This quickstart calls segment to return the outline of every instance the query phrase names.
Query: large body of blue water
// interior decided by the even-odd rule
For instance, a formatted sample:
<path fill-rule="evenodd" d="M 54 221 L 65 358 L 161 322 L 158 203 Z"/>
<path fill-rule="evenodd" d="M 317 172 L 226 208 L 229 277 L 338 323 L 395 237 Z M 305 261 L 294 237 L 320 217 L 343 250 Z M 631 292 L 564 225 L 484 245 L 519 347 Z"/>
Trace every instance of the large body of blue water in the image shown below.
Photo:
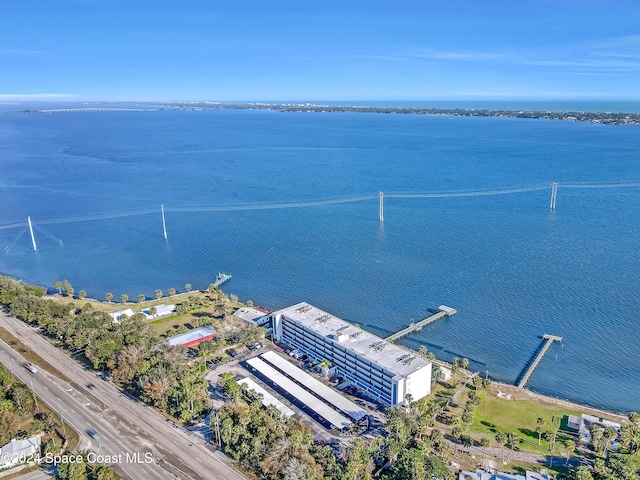
<path fill-rule="evenodd" d="M 628 184 L 640 181 L 640 127 L 606 126 L 571 122 L 489 118 L 453 118 L 404 115 L 284 113 L 265 111 L 161 111 L 33 114 L 0 113 L 0 271 L 49 288 L 64 278 L 91 297 L 152 295 L 156 289 L 205 288 L 219 271 L 234 275 L 224 290 L 274 310 L 304 300 L 381 335 L 390 334 L 442 304 L 458 309 L 458 313 L 400 341 L 413 348 L 424 345 L 442 359 L 469 357 L 471 367 L 502 381 L 514 381 L 546 333 L 564 336 L 564 344 L 554 344 L 529 383 L 536 391 L 619 411 L 640 410 L 640 383 L 640 187 L 569 188 L 578 184 Z M 391 194 L 487 191 L 542 186 L 543 190 L 469 197 L 397 198 Z M 368 200 L 287 208 L 284 204 L 368 196 Z M 378 191 L 387 193 L 384 225 L 378 223 Z M 550 182 L 559 182 L 556 212 L 549 212 Z M 27 214 L 33 219 L 38 250 L 34 253 L 26 223 Z M 168 240 L 164 241 L 159 205 L 165 204 Z M 282 205 L 271 209 L 227 209 L 223 206 Z"/>

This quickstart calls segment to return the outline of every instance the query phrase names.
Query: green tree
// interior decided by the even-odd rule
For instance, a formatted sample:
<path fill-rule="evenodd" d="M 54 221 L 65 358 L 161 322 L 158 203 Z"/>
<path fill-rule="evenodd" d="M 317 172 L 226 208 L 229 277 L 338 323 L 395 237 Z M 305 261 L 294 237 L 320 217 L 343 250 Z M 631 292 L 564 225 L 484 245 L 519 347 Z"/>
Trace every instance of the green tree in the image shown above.
<path fill-rule="evenodd" d="M 464 358 L 460 360 L 460 365 L 462 369 L 466 370 L 469 365 L 469 360 L 466 358 Z"/>
<path fill-rule="evenodd" d="M 81 290 L 78 295 L 81 300 L 83 300 L 85 299 L 87 295 L 86 291 L 82 290 Z"/>
<path fill-rule="evenodd" d="M 587 467 L 584 466 L 580 466 L 572 472 L 571 478 L 574 480 L 593 480 L 593 477 L 591 473 Z"/>
<path fill-rule="evenodd" d="M 186 283 L 184 287 L 186 292 L 190 292 L 192 289 L 192 285 L 190 283 Z"/>
<path fill-rule="evenodd" d="M 617 437 L 617 433 L 615 429 L 611 427 L 607 427 L 604 431 L 603 435 L 605 440 L 606 440 L 605 445 L 605 455 L 606 457 L 606 453 L 610 448 L 612 443 Z"/>
<path fill-rule="evenodd" d="M 465 410 L 463 413 L 461 418 L 463 423 L 465 424 L 465 430 L 468 430 L 469 424 L 473 421 L 474 417 L 474 414 L 472 410 Z"/>
<path fill-rule="evenodd" d="M 73 288 L 72 287 L 69 281 L 65 279 L 63 282 L 63 288 L 65 289 L 66 295 L 69 295 L 69 290 Z"/>
<path fill-rule="evenodd" d="M 176 295 L 176 289 L 174 288 L 170 288 L 168 291 L 169 296 L 173 296 Z"/>
<path fill-rule="evenodd" d="M 542 445 L 541 444 L 542 430 L 543 432 L 542 428 L 546 422 L 546 421 L 543 417 L 538 417 L 536 421 L 536 425 L 537 425 L 536 431 L 538 434 L 538 446 Z"/>
<path fill-rule="evenodd" d="M 324 377 L 327 377 L 330 369 L 332 365 L 327 359 L 323 359 L 320 363 L 319 366 L 321 369 Z"/>
<path fill-rule="evenodd" d="M 426 357 L 427 353 L 427 349 L 426 346 L 422 345 L 421 345 L 418 350 L 419 355 L 423 356 L 421 357 Z"/>
<path fill-rule="evenodd" d="M 497 432 L 495 436 L 495 440 L 497 444 L 501 447 L 502 451 L 502 460 L 504 463 L 504 446 L 506 445 L 507 441 L 507 435 L 503 432 Z"/>
<path fill-rule="evenodd" d="M 61 291 L 63 286 L 62 282 L 58 281 L 55 283 L 55 287 L 58 291 L 61 296 Z"/>
<path fill-rule="evenodd" d="M 139 294 L 137 300 L 138 298 L 138 303 L 141 303 L 145 301 L 146 300 L 146 296 L 143 294 Z"/>
<path fill-rule="evenodd" d="M 105 296 L 106 301 L 110 304 L 113 298 L 113 294 L 110 292 L 108 292 Z"/>
<path fill-rule="evenodd" d="M 589 429 L 591 436 L 591 440 L 594 451 L 599 452 L 601 451 L 602 442 L 601 441 L 604 434 L 603 430 L 599 425 L 595 424 L 591 424 Z"/>
<path fill-rule="evenodd" d="M 162 298 L 163 294 L 163 293 L 161 289 L 157 289 L 155 292 L 155 298 L 158 299 Z"/>
<path fill-rule="evenodd" d="M 543 437 L 548 444 L 548 447 L 549 451 L 552 451 L 552 444 L 554 437 L 554 433 L 551 431 L 546 431 L 544 432 L 543 433 Z"/>
<path fill-rule="evenodd" d="M 246 306 L 249 307 L 253 307 L 254 305 L 253 301 L 251 300 L 247 300 L 246 302 Z"/>
<path fill-rule="evenodd" d="M 476 391 L 479 391 L 480 387 L 481 389 L 483 385 L 483 379 L 478 375 L 477 375 L 473 377 L 473 384 Z"/>
<path fill-rule="evenodd" d="M 127 294 L 122 294 L 121 297 L 121 303 L 125 304 L 126 303 L 127 303 L 129 298 Z"/>
<path fill-rule="evenodd" d="M 155 306 L 151 306 L 149 309 L 149 312 L 150 316 L 154 317 L 157 313 L 157 310 Z"/>
<path fill-rule="evenodd" d="M 480 446 L 482 447 L 483 455 L 483 460 L 486 453 L 486 450 L 490 447 L 491 443 L 491 441 L 490 439 L 486 437 L 482 437 L 480 440 Z"/>
<path fill-rule="evenodd" d="M 453 379 L 454 385 L 457 384 L 457 374 L 459 373 L 460 369 L 460 359 L 456 357 L 457 358 L 453 358 L 452 362 L 452 366 L 451 370 L 453 374 Z"/>

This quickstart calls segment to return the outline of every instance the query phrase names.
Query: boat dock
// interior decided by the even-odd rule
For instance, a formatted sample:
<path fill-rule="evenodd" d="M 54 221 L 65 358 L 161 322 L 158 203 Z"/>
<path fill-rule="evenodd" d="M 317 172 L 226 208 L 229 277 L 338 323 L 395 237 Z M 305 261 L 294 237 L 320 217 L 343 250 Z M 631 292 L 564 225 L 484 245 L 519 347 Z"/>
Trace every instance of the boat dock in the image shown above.
<path fill-rule="evenodd" d="M 227 274 L 222 273 L 218 273 L 215 282 L 212 284 L 216 287 L 218 287 L 224 283 L 232 278 L 232 276 Z"/>
<path fill-rule="evenodd" d="M 557 336 L 546 334 L 542 336 L 543 342 L 525 367 L 525 368 L 517 380 L 516 386 L 519 388 L 523 388 L 529 381 L 532 375 L 542 359 L 554 341 L 562 342 L 564 338 Z"/>
<path fill-rule="evenodd" d="M 458 311 L 445 305 L 441 305 L 438 312 L 433 315 L 418 322 L 412 323 L 406 328 L 400 331 L 385 338 L 386 341 L 393 342 L 402 337 L 412 332 L 421 330 L 424 327 L 446 316 L 453 316 Z"/>

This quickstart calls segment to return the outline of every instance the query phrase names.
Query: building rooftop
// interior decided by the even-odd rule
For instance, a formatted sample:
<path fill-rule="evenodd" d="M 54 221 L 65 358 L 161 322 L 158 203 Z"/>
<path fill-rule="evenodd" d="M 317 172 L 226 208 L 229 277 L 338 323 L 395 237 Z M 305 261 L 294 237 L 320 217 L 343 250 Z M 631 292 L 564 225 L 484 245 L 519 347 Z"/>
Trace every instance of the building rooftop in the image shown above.
<path fill-rule="evenodd" d="M 281 402 L 259 385 L 251 379 L 248 376 L 238 381 L 239 384 L 246 384 L 249 389 L 263 396 L 262 403 L 265 407 L 272 405 L 280 411 L 284 415 L 289 418 L 295 415 L 294 411 L 289 408 Z"/>
<path fill-rule="evenodd" d="M 173 336 L 167 339 L 170 346 L 184 345 L 192 342 L 197 341 L 216 334 L 216 330 L 211 326 L 207 326 L 193 329 L 185 333 Z"/>
<path fill-rule="evenodd" d="M 344 347 L 354 352 L 396 375 L 407 376 L 429 365 L 429 361 L 421 357 L 417 352 L 389 342 L 373 334 L 307 303 L 303 302 L 278 311 L 273 314 L 282 314 L 286 317 L 295 321 L 314 331 L 318 334 L 330 338 Z"/>
<path fill-rule="evenodd" d="M 21 458 L 28 457 L 36 452 L 40 451 L 41 436 L 37 435 L 35 436 L 22 440 L 13 439 L 8 443 L 0 447 L 0 468 L 4 468 L 19 463 Z"/>

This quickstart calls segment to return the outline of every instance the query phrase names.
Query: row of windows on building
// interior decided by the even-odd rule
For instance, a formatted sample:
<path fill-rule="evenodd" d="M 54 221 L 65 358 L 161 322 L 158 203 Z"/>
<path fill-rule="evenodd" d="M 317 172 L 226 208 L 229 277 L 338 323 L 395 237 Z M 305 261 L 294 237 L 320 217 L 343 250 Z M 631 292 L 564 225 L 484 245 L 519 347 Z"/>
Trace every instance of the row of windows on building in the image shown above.
<path fill-rule="evenodd" d="M 325 358 L 331 360 L 343 376 L 371 394 L 379 398 L 387 403 L 391 403 L 392 382 L 390 377 L 384 374 L 382 368 L 370 362 L 341 347 L 336 348 L 334 343 L 316 335 L 312 332 L 306 332 L 299 328 L 288 328 L 291 324 L 283 321 L 283 340 L 319 361 Z"/>

